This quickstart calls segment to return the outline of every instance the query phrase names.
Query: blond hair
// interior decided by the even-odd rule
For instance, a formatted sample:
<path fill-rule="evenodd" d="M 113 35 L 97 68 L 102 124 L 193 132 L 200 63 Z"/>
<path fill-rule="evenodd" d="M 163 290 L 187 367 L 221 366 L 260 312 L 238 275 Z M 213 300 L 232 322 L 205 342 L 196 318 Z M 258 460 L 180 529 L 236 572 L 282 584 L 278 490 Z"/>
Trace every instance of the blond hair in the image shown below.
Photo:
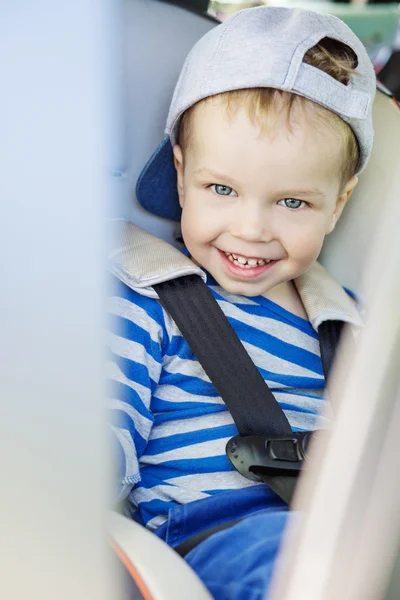
<path fill-rule="evenodd" d="M 333 112 L 316 103 L 296 94 L 272 88 L 252 88 L 229 91 L 218 95 L 224 100 L 228 112 L 230 116 L 240 107 L 245 106 L 252 123 L 259 126 L 262 131 L 271 131 L 276 124 L 278 116 L 283 110 L 286 114 L 288 127 L 291 132 L 291 118 L 295 109 L 299 109 L 316 119 L 320 123 L 326 126 L 334 133 L 339 136 L 342 142 L 343 156 L 341 167 L 341 188 L 349 181 L 356 171 L 359 160 L 359 147 L 355 136 L 349 125 Z M 325 38 L 307 52 L 302 61 L 323 71 L 344 85 L 348 84 L 357 65 L 357 58 L 354 52 L 345 44 L 329 38 Z M 184 151 L 192 135 L 192 118 L 194 111 L 198 105 L 213 98 L 211 97 L 203 100 L 188 109 L 181 118 L 178 133 L 178 141 Z"/>

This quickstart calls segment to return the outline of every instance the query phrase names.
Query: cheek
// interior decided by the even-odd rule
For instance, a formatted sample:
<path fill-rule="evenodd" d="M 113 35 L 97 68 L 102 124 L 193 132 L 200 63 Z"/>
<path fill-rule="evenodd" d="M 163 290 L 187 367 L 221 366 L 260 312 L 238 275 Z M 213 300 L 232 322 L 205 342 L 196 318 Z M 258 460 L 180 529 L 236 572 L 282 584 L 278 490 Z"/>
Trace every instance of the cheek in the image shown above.
<path fill-rule="evenodd" d="M 221 230 L 221 218 L 220 211 L 213 209 L 203 198 L 195 197 L 198 195 L 194 194 L 186 196 L 182 211 L 181 226 L 183 237 L 194 240 L 201 243 L 202 241 L 206 242 L 215 238 Z"/>
<path fill-rule="evenodd" d="M 285 248 L 290 257 L 300 262 L 306 262 L 315 260 L 320 253 L 325 236 L 324 223 L 319 219 L 308 223 L 304 223 L 296 227 L 288 228 L 285 237 Z"/>

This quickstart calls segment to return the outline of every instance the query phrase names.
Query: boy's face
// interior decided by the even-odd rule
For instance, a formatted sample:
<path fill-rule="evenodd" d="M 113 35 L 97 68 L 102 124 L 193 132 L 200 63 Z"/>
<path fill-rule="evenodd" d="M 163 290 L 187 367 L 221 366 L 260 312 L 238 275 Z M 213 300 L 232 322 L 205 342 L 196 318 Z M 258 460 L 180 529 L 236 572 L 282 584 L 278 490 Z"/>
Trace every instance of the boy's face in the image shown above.
<path fill-rule="evenodd" d="M 344 189 L 340 191 L 341 140 L 326 128 L 318 127 L 299 110 L 296 115 L 296 123 L 292 125 L 293 134 L 289 133 L 285 116 L 279 119 L 273 133 L 263 133 L 250 121 L 245 108 L 239 110 L 232 116 L 228 116 L 222 98 L 215 97 L 210 101 L 197 105 L 191 123 L 191 135 L 183 156 L 180 146 L 173 148 L 178 176 L 178 188 L 182 210 L 182 232 L 185 243 L 193 259 L 206 269 L 226 291 L 247 296 L 264 295 L 277 286 L 283 286 L 306 271 L 318 257 L 326 234 L 332 231 L 358 179 L 354 176 Z"/>

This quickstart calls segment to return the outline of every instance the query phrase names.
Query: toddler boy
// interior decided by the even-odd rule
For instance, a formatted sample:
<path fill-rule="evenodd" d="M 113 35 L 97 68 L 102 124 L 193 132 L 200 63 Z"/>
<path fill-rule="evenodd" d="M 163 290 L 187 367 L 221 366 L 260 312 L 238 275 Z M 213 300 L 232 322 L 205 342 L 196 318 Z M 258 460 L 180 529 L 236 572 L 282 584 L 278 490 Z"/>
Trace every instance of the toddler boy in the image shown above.
<path fill-rule="evenodd" d="M 240 11 L 200 39 L 186 60 L 172 100 L 165 137 L 138 180 L 137 198 L 145 208 L 163 217 L 181 220 L 183 240 L 191 258 L 206 275 L 208 286 L 285 413 L 294 431 L 311 430 L 324 425 L 320 417 L 325 385 L 316 330 L 323 319 L 341 319 L 358 326 L 360 320 L 351 298 L 316 262 L 325 238 L 334 228 L 357 183 L 357 177 L 369 158 L 373 136 L 371 111 L 375 90 L 375 74 L 363 45 L 345 24 L 335 17 L 297 9 L 264 7 Z M 217 598 L 263 598 L 285 517 L 287 507 L 266 485 L 247 480 L 234 470 L 225 454 L 225 443 L 238 432 L 233 419 L 178 329 L 153 294 L 145 294 L 117 281 L 111 304 L 112 324 L 110 374 L 115 384 L 111 407 L 119 465 L 120 500 L 125 499 L 130 515 L 174 546 L 201 530 L 225 521 L 251 516 L 242 523 L 201 543 L 186 557 Z M 311 315 L 305 306 L 305 287 L 310 276 L 316 284 L 319 310 Z M 324 295 L 324 282 L 329 281 L 329 297 Z"/>

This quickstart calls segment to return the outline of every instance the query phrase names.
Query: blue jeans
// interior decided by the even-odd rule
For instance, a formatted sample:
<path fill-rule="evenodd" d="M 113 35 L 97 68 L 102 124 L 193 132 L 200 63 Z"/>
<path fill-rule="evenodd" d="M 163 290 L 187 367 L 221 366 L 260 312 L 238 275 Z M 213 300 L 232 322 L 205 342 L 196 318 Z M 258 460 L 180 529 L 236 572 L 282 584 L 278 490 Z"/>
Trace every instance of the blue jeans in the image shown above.
<path fill-rule="evenodd" d="M 264 600 L 270 581 L 275 560 L 288 516 L 287 506 L 266 486 L 262 485 L 214 495 L 206 499 L 179 506 L 170 511 L 168 521 L 157 530 L 156 534 L 173 547 L 201 531 L 217 524 L 243 518 L 241 522 L 227 529 L 214 534 L 202 542 L 187 554 L 185 559 L 205 584 L 215 600 Z"/>

